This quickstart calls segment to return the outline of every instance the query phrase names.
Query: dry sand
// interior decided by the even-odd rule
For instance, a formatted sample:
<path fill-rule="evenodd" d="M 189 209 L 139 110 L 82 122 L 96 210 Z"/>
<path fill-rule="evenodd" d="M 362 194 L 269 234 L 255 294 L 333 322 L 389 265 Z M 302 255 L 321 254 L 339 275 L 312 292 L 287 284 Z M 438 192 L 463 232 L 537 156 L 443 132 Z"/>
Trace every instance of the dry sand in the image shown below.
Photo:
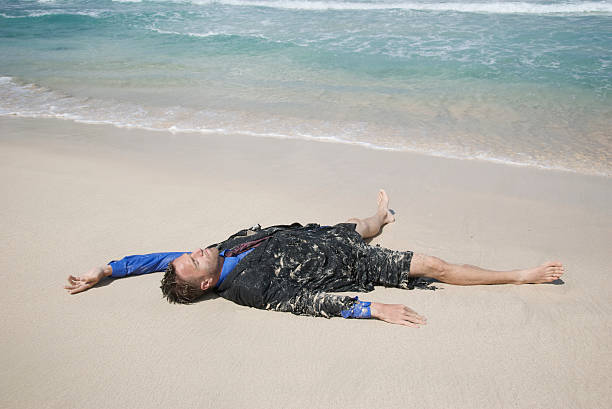
<path fill-rule="evenodd" d="M 1 118 L 0 129 L 2 198 L 0 273 L 3 285 L 1 408 L 528 408 L 612 408 L 611 303 L 612 179 L 473 161 L 458 161 L 398 152 L 375 151 L 346 145 L 228 136 L 171 134 L 73 123 L 68 121 Z M 376 321 L 312 318 L 242 307 L 218 297 L 189 306 L 170 305 L 161 298 L 158 274 L 115 280 L 73 297 L 62 290 L 66 276 L 126 255 L 160 251 L 181 251 L 221 240 L 242 227 L 292 222 L 332 224 L 354 216 L 369 216 L 375 209 L 376 191 L 386 187 L 398 220 L 373 241 L 387 247 L 429 253 L 452 261 L 499 269 L 532 266 L 553 258 L 565 262 L 567 271 L 562 284 L 458 287 L 441 284 L 439 291 L 408 291 L 380 288 L 360 298 L 389 303 L 403 303 L 428 317 L 429 324 L 417 330 Z"/>

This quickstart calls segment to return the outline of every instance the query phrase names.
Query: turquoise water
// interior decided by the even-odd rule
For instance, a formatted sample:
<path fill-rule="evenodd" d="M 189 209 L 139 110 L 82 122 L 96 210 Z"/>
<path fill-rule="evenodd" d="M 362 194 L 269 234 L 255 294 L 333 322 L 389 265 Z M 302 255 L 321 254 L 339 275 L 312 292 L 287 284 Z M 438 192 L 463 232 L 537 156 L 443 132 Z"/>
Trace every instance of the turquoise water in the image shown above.
<path fill-rule="evenodd" d="M 361 0 L 357 1 L 258 0 L 200 1 L 0 1 L 0 115 L 47 117 L 178 132 L 239 133 L 256 137 L 303 138 L 331 142 L 359 144 L 370 148 L 404 150 L 465 159 L 477 159 L 611 176 L 612 164 L 612 1 L 444 1 Z"/>

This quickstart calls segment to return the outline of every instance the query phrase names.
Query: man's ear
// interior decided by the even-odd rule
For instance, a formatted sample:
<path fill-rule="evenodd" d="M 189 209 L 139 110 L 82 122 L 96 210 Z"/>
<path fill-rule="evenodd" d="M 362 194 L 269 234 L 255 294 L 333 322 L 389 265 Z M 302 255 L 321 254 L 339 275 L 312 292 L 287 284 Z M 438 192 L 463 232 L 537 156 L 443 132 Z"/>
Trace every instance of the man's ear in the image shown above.
<path fill-rule="evenodd" d="M 207 278 L 201 282 L 200 288 L 204 291 L 205 291 L 210 288 L 210 287 L 212 283 L 212 278 Z"/>

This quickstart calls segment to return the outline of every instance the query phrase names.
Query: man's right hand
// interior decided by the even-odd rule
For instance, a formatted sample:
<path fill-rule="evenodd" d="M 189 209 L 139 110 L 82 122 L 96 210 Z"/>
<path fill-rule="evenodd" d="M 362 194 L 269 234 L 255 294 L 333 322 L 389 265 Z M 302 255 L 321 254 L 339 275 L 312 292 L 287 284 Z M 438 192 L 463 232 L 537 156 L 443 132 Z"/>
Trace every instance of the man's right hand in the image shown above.
<path fill-rule="evenodd" d="M 104 277 L 112 275 L 112 267 L 108 265 L 98 267 L 94 267 L 82 276 L 78 276 L 68 275 L 68 282 L 70 284 L 63 287 L 71 294 L 75 294 L 87 290 L 92 287 L 100 281 Z"/>
<path fill-rule="evenodd" d="M 427 319 L 423 316 L 420 315 L 413 310 L 406 306 L 401 304 L 385 304 L 372 302 L 370 308 L 372 317 L 391 323 L 413 327 L 418 327 L 427 323 Z"/>

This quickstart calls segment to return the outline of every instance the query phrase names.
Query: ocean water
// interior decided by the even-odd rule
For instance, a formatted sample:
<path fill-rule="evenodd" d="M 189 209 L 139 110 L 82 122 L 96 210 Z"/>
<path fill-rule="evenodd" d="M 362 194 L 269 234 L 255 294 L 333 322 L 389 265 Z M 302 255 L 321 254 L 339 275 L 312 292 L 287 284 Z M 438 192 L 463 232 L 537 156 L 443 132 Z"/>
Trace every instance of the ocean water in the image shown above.
<path fill-rule="evenodd" d="M 82 0 L 0 1 L 0 115 L 53 118 L 177 132 L 244 134 L 254 137 L 301 138 L 329 142 L 357 144 L 374 149 L 403 150 L 470 160 L 476 159 L 608 176 L 612 176 L 612 1 L 354 0 L 232 0 L 138 1 Z"/>

